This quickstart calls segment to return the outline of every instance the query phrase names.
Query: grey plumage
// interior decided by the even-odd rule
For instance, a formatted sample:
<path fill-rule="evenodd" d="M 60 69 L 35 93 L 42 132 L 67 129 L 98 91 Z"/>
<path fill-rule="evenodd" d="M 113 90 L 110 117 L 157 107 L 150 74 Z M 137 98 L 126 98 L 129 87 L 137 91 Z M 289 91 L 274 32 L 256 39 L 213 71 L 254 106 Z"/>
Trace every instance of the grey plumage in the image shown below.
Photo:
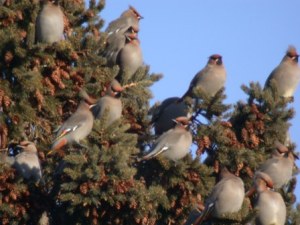
<path fill-rule="evenodd" d="M 164 157 L 168 159 L 173 161 L 177 161 L 183 158 L 189 153 L 189 149 L 192 143 L 192 136 L 190 132 L 186 130 L 189 123 L 189 120 L 185 117 L 179 117 L 175 119 L 176 123 L 177 123 L 175 127 L 171 129 L 159 136 L 159 138 L 155 141 L 154 145 L 148 154 L 142 157 L 141 160 L 147 160 L 155 157 L 161 154 Z"/>
<path fill-rule="evenodd" d="M 183 102 L 178 102 L 180 98 L 176 97 L 172 97 L 164 100 L 154 111 L 152 115 L 151 124 L 153 124 L 155 132 L 156 135 L 160 135 L 165 132 L 174 127 L 174 122 L 175 121 L 172 121 L 178 117 L 187 117 L 188 115 L 188 106 L 182 101 Z"/>
<path fill-rule="evenodd" d="M 113 65 L 117 64 L 117 58 L 119 53 L 124 47 L 126 43 L 126 35 L 131 34 L 137 34 L 138 32 L 138 28 L 136 27 L 130 26 L 129 28 L 126 26 L 119 29 L 118 29 L 114 32 L 109 34 L 106 41 L 106 45 L 105 50 L 103 54 L 104 58 L 105 56 L 107 60 L 109 66 L 113 66 Z"/>
<path fill-rule="evenodd" d="M 62 125 L 57 132 L 55 140 L 53 142 L 52 146 L 52 150 L 51 152 L 55 150 L 59 150 L 62 147 L 67 144 L 75 143 L 79 143 L 83 139 L 88 136 L 92 129 L 93 125 L 94 118 L 92 113 L 90 110 L 90 105 L 85 102 L 86 101 L 81 101 L 77 109 Z"/>
<path fill-rule="evenodd" d="M 14 167 L 24 178 L 28 180 L 32 180 L 35 182 L 41 181 L 42 179 L 42 175 L 41 168 L 39 160 L 37 153 L 37 149 L 34 143 L 32 142 L 27 141 L 23 141 L 17 146 L 21 147 L 22 151 L 20 153 L 15 156 L 7 156 L 5 160 L 6 163 Z"/>
<path fill-rule="evenodd" d="M 204 93 L 210 97 L 214 96 L 224 85 L 226 80 L 226 71 L 224 65 L 223 66 L 222 56 L 218 55 L 219 54 L 215 54 L 210 56 L 208 61 L 205 67 L 194 76 L 187 91 L 182 97 L 181 99 L 182 99 L 188 96 L 191 97 L 195 98 L 199 97 L 194 95 L 193 89 L 201 89 Z"/>
<path fill-rule="evenodd" d="M 123 29 L 127 30 L 130 26 L 135 27 L 138 29 L 139 29 L 139 20 L 143 18 L 134 7 L 130 6 L 129 5 L 129 9 L 123 12 L 120 17 L 113 21 L 109 23 L 109 24 L 105 31 L 110 35 L 115 32 L 119 29 Z"/>
<path fill-rule="evenodd" d="M 245 195 L 244 184 L 242 180 L 228 171 L 224 166 L 221 171 L 221 178 L 219 182 L 215 185 L 210 195 L 205 203 L 205 209 L 201 216 L 195 220 L 194 225 L 198 225 L 202 223 L 204 219 L 205 219 L 211 215 L 216 218 L 220 218 L 226 213 L 233 213 L 237 212 L 241 209 L 242 205 Z"/>
<path fill-rule="evenodd" d="M 105 126 L 109 126 L 115 121 L 121 117 L 122 113 L 122 103 L 119 97 L 118 96 L 119 93 L 123 90 L 120 84 L 117 80 L 113 80 L 106 91 L 106 94 L 97 101 L 95 105 L 91 108 L 91 110 L 95 118 L 98 119 L 102 118 L 104 115 L 106 111 L 107 113 L 107 118 Z"/>
<path fill-rule="evenodd" d="M 297 52 L 295 47 L 291 46 L 290 46 L 287 51 L 285 55 L 280 63 L 271 73 L 267 79 L 265 85 L 265 89 L 270 88 L 272 81 L 276 84 L 276 87 L 279 95 L 283 97 L 293 97 L 294 93 L 295 92 L 300 80 L 300 69 L 298 65 L 298 58 L 299 56 Z"/>
<path fill-rule="evenodd" d="M 270 190 L 269 187 L 273 188 L 272 187 L 272 182 L 270 177 L 266 174 L 262 172 L 258 172 L 255 177 L 255 188 L 258 194 L 257 201 L 254 207 L 258 210 L 258 214 L 255 221 L 257 225 L 272 225 L 270 224 L 279 225 L 284 225 L 286 218 L 286 206 L 282 197 L 279 193 Z"/>
<path fill-rule="evenodd" d="M 125 78 L 129 79 L 133 76 L 140 66 L 141 67 L 143 64 L 143 58 L 142 51 L 140 45 L 140 43 L 137 37 L 136 33 L 132 33 L 128 34 L 125 34 L 126 38 L 126 42 L 124 47 L 120 50 L 118 55 L 117 58 L 117 64 L 119 65 L 120 69 L 120 73 L 117 78 L 118 80 L 122 80 L 124 78 L 120 78 L 120 74 L 125 73 L 127 77 Z"/>
<path fill-rule="evenodd" d="M 276 149 L 271 158 L 266 161 L 262 164 L 258 170 L 259 172 L 263 172 L 267 174 L 272 178 L 273 184 L 275 188 L 280 188 L 288 182 L 292 177 L 293 170 L 294 164 L 294 156 L 292 152 L 288 151 L 288 149 L 282 144 L 278 142 L 276 145 Z"/>
<path fill-rule="evenodd" d="M 63 39 L 64 23 L 64 15 L 62 11 L 59 6 L 54 4 L 48 0 L 44 0 L 43 3 L 42 8 L 37 17 L 36 22 L 36 34 L 37 42 L 51 43 L 59 41 Z"/>
<path fill-rule="evenodd" d="M 214 204 L 213 216 L 217 217 L 221 217 L 225 213 L 232 213 L 236 212 L 240 210 L 244 199 L 244 193 L 245 193 L 243 181 L 238 177 L 229 172 L 226 168 L 222 168 L 221 175 L 221 180 L 216 184 L 211 193 L 205 205 Z"/>

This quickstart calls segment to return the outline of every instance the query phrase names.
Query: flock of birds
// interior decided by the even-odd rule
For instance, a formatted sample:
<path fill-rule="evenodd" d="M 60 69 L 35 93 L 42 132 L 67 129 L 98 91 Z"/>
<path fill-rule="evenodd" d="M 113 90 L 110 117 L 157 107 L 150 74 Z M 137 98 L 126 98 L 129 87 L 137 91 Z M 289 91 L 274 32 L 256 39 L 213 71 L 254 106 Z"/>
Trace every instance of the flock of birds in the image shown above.
<path fill-rule="evenodd" d="M 229 172 L 225 167 L 221 169 L 220 180 L 213 189 L 205 204 L 205 208 L 202 212 L 198 211 L 193 211 L 187 220 L 186 225 L 198 225 L 212 216 L 218 218 L 227 213 L 238 212 L 241 208 L 245 196 L 251 196 L 256 190 L 257 194 L 256 208 L 259 210 L 255 220 L 255 224 L 266 225 L 284 225 L 286 220 L 286 207 L 282 196 L 272 189 L 282 188 L 292 178 L 295 156 L 285 145 L 275 141 L 274 146 L 274 152 L 270 159 L 264 162 L 255 174 L 253 187 L 246 194 L 242 179 Z M 212 98 L 224 86 L 226 78 L 226 71 L 222 61 L 222 56 L 214 54 L 209 57 L 207 65 L 194 76 L 186 93 L 181 97 L 176 97 L 165 99 L 152 114 L 151 122 L 158 137 L 149 152 L 142 156 L 139 160 L 148 160 L 161 155 L 169 160 L 176 161 L 180 160 L 189 154 L 192 143 L 192 134 L 188 129 L 190 122 L 190 117 L 187 113 L 187 107 L 184 100 L 187 96 L 197 100 L 195 90 L 199 89 Z M 124 73 L 120 73 L 110 84 L 104 87 L 105 95 L 98 99 L 93 99 L 85 93 L 77 109 L 58 129 L 49 154 L 55 152 L 62 153 L 64 146 L 76 143 L 81 146 L 80 141 L 86 138 L 92 131 L 94 120 L 102 118 L 107 113 L 106 127 L 122 117 L 122 103 L 119 97 L 123 89 L 120 83 Z M 139 22 L 142 17 L 135 8 L 131 7 L 122 13 L 119 18 L 111 22 L 106 30 L 107 34 L 107 45 L 103 54 L 109 65 L 119 65 L 121 71 L 125 72 L 130 79 L 137 70 L 144 63 L 138 37 Z M 270 74 L 265 84 L 265 89 L 269 88 L 275 83 L 279 95 L 285 98 L 292 97 L 300 80 L 300 70 L 298 64 L 298 55 L 295 47 L 290 46 L 279 65 Z M 42 180 L 42 174 L 35 144 L 29 141 L 23 141 L 16 145 L 9 144 L 7 153 L 1 156 L 1 161 L 15 167 L 20 174 L 26 179 L 30 179 L 37 182 Z M 64 23 L 63 19 L 64 14 L 60 7 L 51 1 L 44 0 L 36 22 L 36 32 L 37 42 L 42 42 L 50 44 L 60 41 L 63 37 Z"/>

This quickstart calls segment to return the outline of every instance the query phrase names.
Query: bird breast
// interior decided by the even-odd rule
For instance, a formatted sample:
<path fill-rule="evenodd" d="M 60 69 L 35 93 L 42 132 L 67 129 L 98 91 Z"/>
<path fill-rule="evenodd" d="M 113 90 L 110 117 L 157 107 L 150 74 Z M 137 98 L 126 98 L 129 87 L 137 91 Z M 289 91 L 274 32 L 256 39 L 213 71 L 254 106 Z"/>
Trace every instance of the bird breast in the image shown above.
<path fill-rule="evenodd" d="M 50 43 L 61 40 L 62 38 L 64 27 L 63 14 L 60 9 L 53 6 L 45 6 L 42 10 L 39 16 L 38 21 L 38 33 L 40 41 Z"/>
<path fill-rule="evenodd" d="M 228 179 L 222 179 L 215 187 L 213 191 L 213 197 L 215 200 L 215 205 L 214 216 L 219 217 L 220 217 L 225 213 L 232 213 L 236 212 L 240 210 L 243 202 L 245 193 L 244 186 L 244 185 L 240 178 L 236 177 Z"/>
<path fill-rule="evenodd" d="M 172 142 L 168 143 L 169 145 L 169 149 L 163 153 L 161 154 L 165 157 L 171 160 L 176 161 L 183 158 L 184 157 L 189 153 L 189 149 L 192 143 L 192 135 L 187 131 L 184 132 L 180 131 L 179 132 L 175 131 L 175 136 L 177 132 L 178 134 L 178 138 Z"/>
<path fill-rule="evenodd" d="M 257 220 L 260 225 L 271 225 L 269 224 L 284 225 L 285 223 L 286 211 L 286 207 L 284 202 L 280 194 L 275 192 L 269 191 L 265 191 L 261 193 L 260 192 L 256 208 L 257 208 L 259 213 L 257 217 Z"/>

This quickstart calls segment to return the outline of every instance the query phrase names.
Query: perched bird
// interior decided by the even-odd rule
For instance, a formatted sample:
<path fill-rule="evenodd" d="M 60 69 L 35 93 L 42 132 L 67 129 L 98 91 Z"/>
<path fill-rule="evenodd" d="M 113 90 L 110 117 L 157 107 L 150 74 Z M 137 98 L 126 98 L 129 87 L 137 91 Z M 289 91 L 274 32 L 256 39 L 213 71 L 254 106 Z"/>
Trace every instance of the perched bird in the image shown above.
<path fill-rule="evenodd" d="M 159 136 L 159 137 L 155 142 L 152 148 L 149 153 L 142 157 L 140 160 L 147 160 L 155 157 L 161 154 L 164 157 L 170 160 L 177 161 L 183 158 L 189 153 L 189 149 L 192 143 L 192 136 L 190 132 L 185 129 L 188 127 L 189 122 L 188 118 L 184 117 L 177 117 L 174 121 L 176 124 L 176 126 Z"/>
<path fill-rule="evenodd" d="M 293 97 L 294 93 L 295 92 L 300 80 L 300 69 L 298 65 L 298 60 L 299 56 L 295 47 L 291 46 L 290 46 L 287 51 L 281 62 L 271 73 L 267 79 L 265 85 L 265 89 L 270 88 L 272 81 L 276 84 L 276 87 L 279 95 L 283 97 Z"/>
<path fill-rule="evenodd" d="M 107 115 L 106 126 L 110 126 L 113 122 L 120 118 L 122 114 L 122 103 L 119 97 L 120 92 L 124 90 L 118 81 L 114 79 L 108 87 L 104 96 L 99 99 L 91 108 L 91 110 L 95 118 L 95 119 L 99 119 L 103 117 L 107 111 Z"/>
<path fill-rule="evenodd" d="M 292 177 L 293 170 L 295 157 L 293 153 L 286 147 L 282 144 L 276 141 L 275 146 L 276 148 L 271 158 L 266 161 L 262 164 L 258 170 L 259 172 L 263 172 L 269 175 L 273 182 L 274 189 L 275 188 L 280 188 L 284 185 L 288 183 L 288 182 Z"/>
<path fill-rule="evenodd" d="M 177 101 L 181 98 L 175 97 L 171 97 L 166 99 L 153 111 L 152 115 L 151 124 L 153 124 L 155 132 L 156 135 L 160 135 L 165 132 L 174 127 L 174 121 L 172 121 L 178 117 L 188 117 L 188 106 L 184 103 L 186 102 L 179 102 Z"/>
<path fill-rule="evenodd" d="M 92 129 L 94 120 L 94 116 L 90 110 L 90 105 L 84 101 L 81 101 L 77 109 L 61 126 L 57 132 L 56 137 L 53 142 L 51 149 L 51 151 L 47 154 L 50 154 L 54 151 L 62 152 L 60 150 L 64 145 L 75 143 L 80 145 L 80 141 L 89 135 Z"/>
<path fill-rule="evenodd" d="M 37 17 L 36 22 L 36 34 L 37 42 L 42 42 L 51 44 L 51 43 L 59 41 L 63 39 L 64 23 L 64 15 L 61 9 L 56 3 L 52 3 L 56 1 L 45 0 L 42 0 L 43 2 L 42 8 Z"/>
<path fill-rule="evenodd" d="M 130 28 L 127 27 L 118 29 L 118 30 L 113 33 L 110 33 L 107 38 L 106 43 L 105 52 L 104 50 L 103 56 L 106 57 L 109 66 L 110 65 L 111 66 L 117 64 L 117 57 L 121 49 L 122 50 L 123 49 L 127 41 L 126 40 L 126 35 L 131 34 L 135 34 L 136 36 L 138 32 L 138 28 L 133 26 L 128 27 Z"/>
<path fill-rule="evenodd" d="M 123 12 L 120 17 L 113 21 L 109 23 L 108 28 L 107 26 L 106 31 L 108 34 L 109 35 L 119 30 L 119 29 L 123 29 L 127 30 L 130 26 L 135 27 L 138 29 L 139 29 L 139 20 L 143 18 L 135 8 L 131 6 L 129 6 L 129 9 Z"/>
<path fill-rule="evenodd" d="M 117 75 L 117 80 L 120 80 L 124 78 L 122 77 L 121 79 L 120 75 L 125 72 L 125 73 L 127 77 L 125 78 L 129 79 L 133 76 L 138 69 L 138 68 L 142 66 L 143 62 L 143 58 L 142 51 L 141 49 L 139 40 L 136 33 L 128 33 L 130 34 L 125 34 L 126 39 L 125 46 L 120 50 L 118 55 L 116 61 L 120 68 L 120 72 L 118 76 Z"/>
<path fill-rule="evenodd" d="M 243 201 L 245 196 L 244 183 L 240 178 L 229 172 L 227 168 L 223 167 L 221 170 L 220 178 L 221 177 L 220 181 L 215 185 L 210 195 L 205 203 L 205 209 L 201 215 L 201 216 L 196 219 L 193 225 L 199 225 L 207 218 L 211 215 L 216 218 L 220 218 L 226 213 L 233 213 L 237 212 L 241 209 Z"/>
<path fill-rule="evenodd" d="M 39 160 L 37 153 L 37 149 L 34 143 L 29 141 L 22 141 L 19 145 L 15 146 L 20 149 L 21 149 L 19 153 L 19 154 L 12 156 L 7 156 L 5 160 L 6 163 L 14 167 L 25 179 L 30 180 L 32 179 L 35 183 L 36 182 L 42 181 L 42 175 L 41 168 Z"/>
<path fill-rule="evenodd" d="M 186 93 L 182 96 L 181 100 L 188 96 L 193 98 L 197 98 L 199 96 L 195 96 L 194 92 L 192 91 L 196 88 L 199 88 L 210 97 L 214 96 L 224 85 L 226 80 L 226 71 L 224 65 L 223 66 L 222 56 L 218 55 L 219 54 L 215 54 L 210 56 L 208 61 L 205 67 L 196 74 L 192 80 L 188 89 Z"/>
<path fill-rule="evenodd" d="M 262 172 L 258 172 L 255 176 L 254 186 L 248 191 L 246 195 L 251 196 L 256 190 L 258 194 L 257 201 L 255 207 L 258 213 L 254 222 L 259 225 L 272 225 L 270 224 L 279 225 L 284 225 L 286 218 L 286 206 L 282 197 L 279 193 L 270 190 L 273 186 L 272 180 L 267 174 Z"/>

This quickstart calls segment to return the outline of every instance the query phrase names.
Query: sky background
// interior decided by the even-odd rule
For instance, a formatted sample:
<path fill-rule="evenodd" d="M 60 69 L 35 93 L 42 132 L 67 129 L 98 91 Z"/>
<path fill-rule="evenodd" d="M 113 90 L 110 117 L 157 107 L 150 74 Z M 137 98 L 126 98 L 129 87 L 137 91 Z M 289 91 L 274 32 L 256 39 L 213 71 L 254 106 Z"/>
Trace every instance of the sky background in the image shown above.
<path fill-rule="evenodd" d="M 140 23 L 139 37 L 143 53 L 144 63 L 150 66 L 150 72 L 163 73 L 163 78 L 152 86 L 153 98 L 149 104 L 153 105 L 156 101 L 161 101 L 168 97 L 181 96 L 187 89 L 191 80 L 197 72 L 205 66 L 210 55 L 217 53 L 222 55 L 227 74 L 227 78 L 225 86 L 225 92 L 227 96 L 225 103 L 233 104 L 240 100 L 245 100 L 247 96 L 239 87 L 243 84 L 247 85 L 252 81 L 258 82 L 263 86 L 270 72 L 279 64 L 289 45 L 294 45 L 300 53 L 300 18 L 299 14 L 300 0 L 235 0 L 227 1 L 221 0 L 207 1 L 192 0 L 182 1 L 173 1 L 153 0 L 149 1 L 135 0 L 107 0 L 105 8 L 100 15 L 105 21 L 104 30 L 109 22 L 117 18 L 130 5 L 134 6 L 144 18 Z M 295 118 L 291 121 L 292 125 L 290 131 L 292 139 L 297 145 L 297 151 L 299 151 L 300 141 L 299 135 L 300 131 L 300 88 L 297 88 L 293 105 L 296 111 Z M 298 202 L 300 202 L 300 181 L 298 181 L 296 192 Z M 296 164 L 300 165 L 299 159 Z"/>

